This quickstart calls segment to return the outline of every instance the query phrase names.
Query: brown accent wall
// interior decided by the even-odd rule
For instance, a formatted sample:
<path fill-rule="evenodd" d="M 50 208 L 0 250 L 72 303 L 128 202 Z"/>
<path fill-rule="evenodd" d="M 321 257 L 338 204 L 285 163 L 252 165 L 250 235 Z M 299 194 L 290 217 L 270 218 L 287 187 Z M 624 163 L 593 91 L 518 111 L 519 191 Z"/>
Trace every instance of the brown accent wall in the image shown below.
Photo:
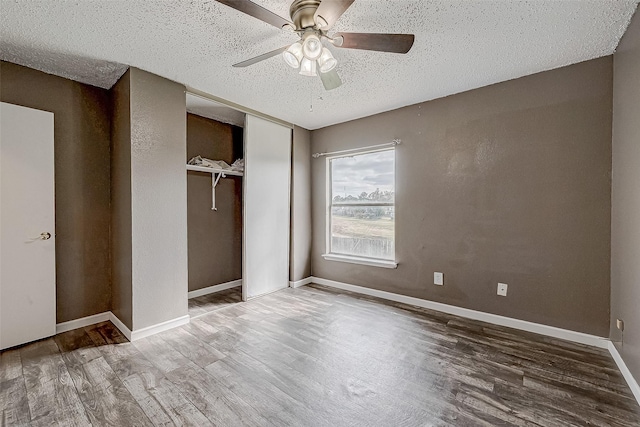
<path fill-rule="evenodd" d="M 313 227 L 312 271 L 314 276 L 602 336 L 609 335 L 610 270 L 612 57 L 605 57 L 317 130 L 312 132 L 312 152 L 324 152 L 383 143 L 399 137 L 403 142 L 396 151 L 396 251 L 399 264 L 397 270 L 326 261 L 321 256 L 325 251 L 325 159 L 312 160 L 312 193 Z M 508 297 L 496 296 L 497 282 L 509 283 Z M 445 286 L 433 286 L 433 271 L 444 272 Z"/>
<path fill-rule="evenodd" d="M 189 171 L 187 175 L 187 194 L 188 256 L 189 291 L 195 290 L 240 279 L 242 275 L 242 177 L 233 177 L 221 178 L 216 188 L 216 199 L 217 211 L 211 210 L 211 174 Z M 229 164 L 242 156 L 242 128 L 187 113 L 187 161 L 196 155 L 215 160 L 223 160 Z"/>
<path fill-rule="evenodd" d="M 640 382 L 640 12 L 636 12 L 614 55 L 613 118 L 613 129 L 612 226 L 611 269 L 611 336 L 626 364 L 636 379 Z M 625 321 L 624 337 L 616 327 L 616 319 L 621 319 Z"/>
<path fill-rule="evenodd" d="M 111 310 L 128 328 L 132 330 L 132 240 L 131 195 L 131 140 L 130 71 L 127 71 L 111 89 L 112 105 L 113 117 L 112 115 L 111 176 L 111 257 L 112 281 L 112 305 Z"/>
<path fill-rule="evenodd" d="M 110 234 L 110 104 L 108 91 L 3 61 L 0 65 L 0 101 L 54 113 L 56 220 L 56 271 L 57 323 L 63 322 L 107 311 L 111 309 L 110 261 L 109 256 Z"/>

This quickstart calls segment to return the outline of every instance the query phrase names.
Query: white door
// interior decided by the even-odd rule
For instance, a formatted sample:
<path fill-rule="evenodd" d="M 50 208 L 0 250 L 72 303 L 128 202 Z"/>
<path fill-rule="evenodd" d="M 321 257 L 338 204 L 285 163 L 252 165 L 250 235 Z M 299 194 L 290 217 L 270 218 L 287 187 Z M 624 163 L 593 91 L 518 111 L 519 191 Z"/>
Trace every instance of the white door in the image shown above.
<path fill-rule="evenodd" d="M 2 103 L 0 107 L 0 349 L 6 348 L 54 335 L 56 322 L 54 208 L 54 117 L 53 113 Z"/>
<path fill-rule="evenodd" d="M 291 129 L 287 127 L 247 114 L 244 132 L 245 168 L 244 177 L 244 214 L 243 223 L 244 235 L 243 254 L 243 296 L 244 300 L 288 287 L 289 273 L 290 203 L 291 147 Z"/>

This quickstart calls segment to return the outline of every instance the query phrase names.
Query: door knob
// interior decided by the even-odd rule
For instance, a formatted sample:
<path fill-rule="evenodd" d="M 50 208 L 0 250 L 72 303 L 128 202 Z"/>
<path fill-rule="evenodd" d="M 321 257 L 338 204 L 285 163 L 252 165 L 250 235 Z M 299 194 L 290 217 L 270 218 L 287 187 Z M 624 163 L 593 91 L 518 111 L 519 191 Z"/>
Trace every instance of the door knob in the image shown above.
<path fill-rule="evenodd" d="M 40 239 L 43 240 L 49 240 L 51 238 L 51 234 L 48 232 L 44 232 L 40 234 Z"/>

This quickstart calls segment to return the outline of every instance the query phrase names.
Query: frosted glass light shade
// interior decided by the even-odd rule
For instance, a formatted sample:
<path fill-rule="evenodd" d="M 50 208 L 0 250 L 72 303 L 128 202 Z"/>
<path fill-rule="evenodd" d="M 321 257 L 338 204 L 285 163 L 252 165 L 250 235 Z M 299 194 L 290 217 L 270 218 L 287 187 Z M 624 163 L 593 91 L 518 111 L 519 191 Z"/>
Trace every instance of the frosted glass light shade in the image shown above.
<path fill-rule="evenodd" d="M 300 42 L 295 42 L 297 43 L 292 44 L 288 49 L 283 52 L 283 57 L 286 63 L 293 68 L 298 68 L 300 65 L 300 61 L 303 59 L 302 46 Z"/>
<path fill-rule="evenodd" d="M 299 74 L 306 76 L 317 76 L 316 69 L 316 61 L 314 60 L 310 60 L 305 57 L 305 58 L 302 59 Z"/>
<path fill-rule="evenodd" d="M 322 53 L 318 61 L 319 68 L 321 73 L 326 73 L 334 69 L 337 65 L 337 61 L 332 55 L 328 48 L 323 48 Z"/>
<path fill-rule="evenodd" d="M 323 47 L 321 41 L 316 35 L 312 34 L 305 37 L 302 48 L 303 49 L 303 53 L 306 58 L 310 60 L 317 60 L 320 56 L 322 52 Z"/>

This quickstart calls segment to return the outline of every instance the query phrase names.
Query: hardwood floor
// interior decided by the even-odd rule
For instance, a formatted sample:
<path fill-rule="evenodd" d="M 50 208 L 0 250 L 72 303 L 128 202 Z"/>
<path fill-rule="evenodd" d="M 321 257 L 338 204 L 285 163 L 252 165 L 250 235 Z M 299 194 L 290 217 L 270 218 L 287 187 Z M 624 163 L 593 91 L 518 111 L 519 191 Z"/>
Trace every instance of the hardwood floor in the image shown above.
<path fill-rule="evenodd" d="M 191 318 L 194 318 L 240 302 L 242 301 L 242 291 L 240 286 L 190 299 L 189 298 L 188 312 Z"/>
<path fill-rule="evenodd" d="M 0 357 L 0 398 L 4 425 L 91 425 L 140 426 L 152 425 L 235 426 L 517 426 L 640 426 L 640 408 L 607 351 L 570 343 L 315 285 L 286 290 L 241 304 L 234 304 L 192 320 L 191 324 L 130 343 L 108 322 L 79 329 L 2 353 Z"/>

